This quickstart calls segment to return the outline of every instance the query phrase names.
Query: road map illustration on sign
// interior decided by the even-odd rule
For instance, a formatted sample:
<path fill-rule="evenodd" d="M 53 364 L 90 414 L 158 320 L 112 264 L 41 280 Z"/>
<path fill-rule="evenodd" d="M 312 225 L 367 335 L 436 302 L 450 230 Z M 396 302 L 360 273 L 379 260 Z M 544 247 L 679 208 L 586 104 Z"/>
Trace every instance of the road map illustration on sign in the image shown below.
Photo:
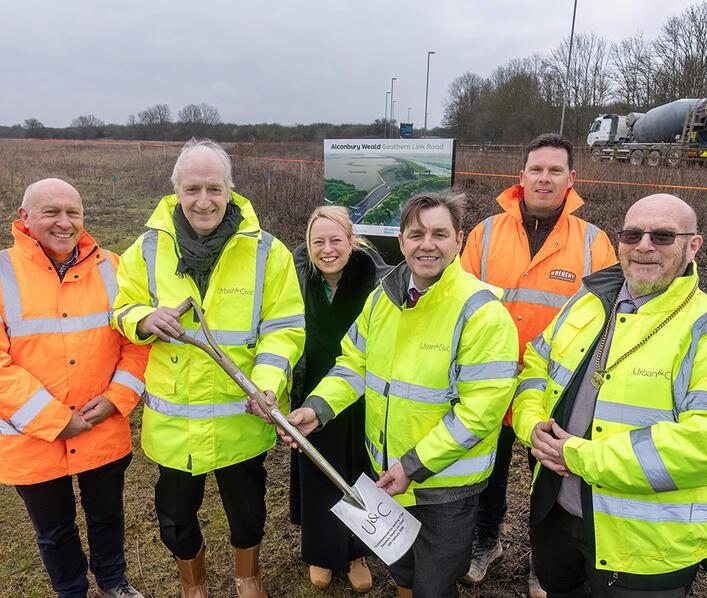
<path fill-rule="evenodd" d="M 410 197 L 422 192 L 431 191 L 438 192 L 448 190 L 453 184 L 455 143 L 453 139 L 388 139 L 380 140 L 364 139 L 350 140 L 324 140 L 325 204 L 349 207 L 356 234 L 392 236 L 398 233 L 401 208 Z"/>

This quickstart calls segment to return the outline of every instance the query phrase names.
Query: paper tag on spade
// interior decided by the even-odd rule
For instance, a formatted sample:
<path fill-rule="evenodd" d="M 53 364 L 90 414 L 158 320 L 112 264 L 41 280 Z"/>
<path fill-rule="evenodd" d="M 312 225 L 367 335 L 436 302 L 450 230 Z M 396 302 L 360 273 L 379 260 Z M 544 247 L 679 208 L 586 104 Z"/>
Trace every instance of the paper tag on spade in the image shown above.
<path fill-rule="evenodd" d="M 361 474 L 354 486 L 363 498 L 367 508 L 363 510 L 342 499 L 332 507 L 331 511 L 388 566 L 400 559 L 409 550 L 417 536 L 421 526 L 420 522 L 401 506 L 394 499 L 381 489 L 365 474 Z"/>

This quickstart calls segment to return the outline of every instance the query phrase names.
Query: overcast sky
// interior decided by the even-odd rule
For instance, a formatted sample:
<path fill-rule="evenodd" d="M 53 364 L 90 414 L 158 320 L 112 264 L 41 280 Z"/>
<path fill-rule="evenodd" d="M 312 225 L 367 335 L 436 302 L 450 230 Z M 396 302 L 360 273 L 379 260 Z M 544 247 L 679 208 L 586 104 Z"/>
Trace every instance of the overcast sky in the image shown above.
<path fill-rule="evenodd" d="M 12 125 L 34 116 L 48 126 L 66 126 L 79 114 L 94 114 L 105 122 L 126 123 L 128 116 L 156 103 L 168 103 L 174 115 L 185 104 L 206 102 L 217 107 L 225 123 L 278 122 L 284 124 L 320 122 L 370 122 L 383 116 L 390 79 L 395 76 L 396 119 L 406 120 L 408 106 L 417 127 L 423 122 L 427 50 L 434 50 L 430 66 L 429 127 L 440 124 L 449 83 L 466 70 L 485 76 L 508 60 L 551 51 L 570 31 L 573 0 L 207 0 L 203 2 L 148 0 L 77 1 L 0 0 L 0 124 Z M 576 33 L 596 32 L 613 42 L 642 31 L 648 39 L 654 38 L 667 18 L 695 3 L 681 0 L 578 0 Z"/>

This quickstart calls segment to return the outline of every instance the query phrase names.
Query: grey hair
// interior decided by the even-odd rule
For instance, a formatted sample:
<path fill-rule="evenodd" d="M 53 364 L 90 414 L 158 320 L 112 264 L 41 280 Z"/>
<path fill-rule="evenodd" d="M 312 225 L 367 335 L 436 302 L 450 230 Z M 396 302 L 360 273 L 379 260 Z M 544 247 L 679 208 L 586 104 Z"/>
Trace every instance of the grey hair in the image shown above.
<path fill-rule="evenodd" d="M 31 201 L 31 197 L 34 185 L 34 183 L 28 185 L 24 192 L 22 200 L 21 207 L 29 212 L 29 208 Z"/>
<path fill-rule="evenodd" d="M 230 189 L 234 187 L 232 176 L 232 163 L 230 158 L 226 151 L 217 143 L 209 139 L 197 139 L 192 137 L 182 148 L 181 152 L 176 161 L 170 179 L 176 192 L 183 161 L 193 150 L 200 148 L 207 148 L 215 152 L 223 164 L 224 170 L 224 180 L 226 187 Z"/>

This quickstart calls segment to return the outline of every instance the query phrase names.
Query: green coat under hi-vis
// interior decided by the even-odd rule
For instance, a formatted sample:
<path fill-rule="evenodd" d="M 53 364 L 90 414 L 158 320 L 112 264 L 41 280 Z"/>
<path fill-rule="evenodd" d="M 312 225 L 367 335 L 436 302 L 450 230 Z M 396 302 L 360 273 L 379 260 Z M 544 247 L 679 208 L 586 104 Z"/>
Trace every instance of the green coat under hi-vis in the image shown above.
<path fill-rule="evenodd" d="M 583 518 L 596 547 L 596 568 L 623 574 L 650 575 L 673 573 L 694 566 L 707 556 L 707 295 L 698 290 L 690 302 L 649 341 L 608 372 L 598 394 L 593 419 L 585 438 L 571 437 L 564 446 L 564 457 L 570 471 L 584 479 Z M 514 428 L 520 440 L 530 447 L 532 430 L 536 423 L 554 416 L 562 426 L 571 411 L 568 404 L 575 399 L 567 387 L 575 388 L 588 366 L 593 372 L 593 351 L 624 278 L 618 264 L 585 278 L 583 287 L 567 304 L 541 336 L 528 343 L 514 403 Z M 644 304 L 636 313 L 617 313 L 615 329 L 606 363 L 610 365 L 636 345 L 681 304 L 698 282 L 694 262 L 689 274 L 675 279 L 666 291 Z M 556 475 L 536 465 L 534 487 L 545 482 L 537 476 Z"/>
<path fill-rule="evenodd" d="M 323 425 L 365 393 L 366 411 L 366 444 L 374 470 L 378 473 L 400 460 L 407 475 L 413 480 L 407 492 L 395 497 L 402 506 L 448 502 L 479 490 L 468 488 L 484 481 L 492 471 L 501 421 L 515 389 L 518 352 L 517 332 L 510 316 L 499 300 L 500 292 L 463 271 L 457 258 L 445 270 L 440 280 L 429 288 L 413 308 L 405 308 L 405 302 L 411 271 L 404 263 L 394 269 L 369 296 L 363 310 L 342 341 L 342 356 L 304 404 L 316 411 Z"/>
<path fill-rule="evenodd" d="M 143 340 L 137 336 L 137 323 L 160 306 L 174 307 L 190 295 L 200 302 L 208 325 L 219 345 L 242 370 L 263 390 L 272 390 L 286 409 L 285 392 L 292 368 L 302 353 L 305 339 L 303 305 L 291 254 L 282 243 L 261 229 L 250 202 L 235 192 L 231 198 L 239 207 L 243 218 L 237 231 L 227 242 L 213 270 L 203 302 L 192 277 L 175 275 L 179 254 L 173 221 L 177 197 L 173 195 L 163 198 L 146 224 L 148 229 L 122 256 L 117 276 L 119 291 L 114 303 L 113 326 L 135 344 L 153 343 L 145 375 L 146 387 L 141 443 L 147 456 L 162 465 L 197 475 L 243 461 L 263 453 L 275 444 L 275 428 L 245 411 L 246 395 L 202 350 L 179 341 L 165 342 L 153 337 Z M 180 319 L 188 335 L 203 341 L 205 336 L 190 312 Z"/>

